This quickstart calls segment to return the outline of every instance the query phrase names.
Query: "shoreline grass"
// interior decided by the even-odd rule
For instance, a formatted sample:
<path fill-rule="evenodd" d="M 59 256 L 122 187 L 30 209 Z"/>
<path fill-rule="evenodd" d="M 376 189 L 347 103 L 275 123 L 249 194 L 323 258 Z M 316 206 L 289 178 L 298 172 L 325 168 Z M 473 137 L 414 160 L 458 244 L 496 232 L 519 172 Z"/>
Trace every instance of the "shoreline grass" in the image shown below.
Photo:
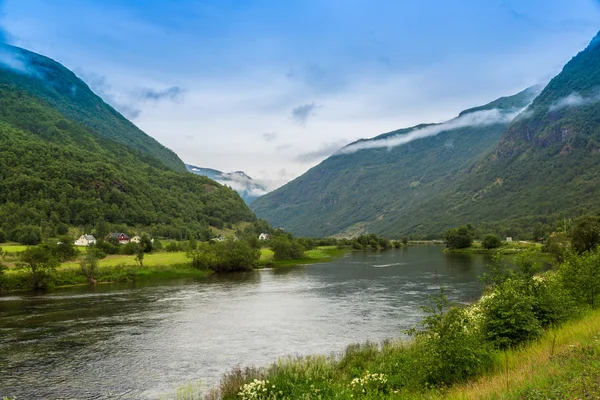
<path fill-rule="evenodd" d="M 100 264 L 96 278 L 96 284 L 103 284 L 129 282 L 145 280 L 160 280 L 188 278 L 204 278 L 214 273 L 209 270 L 203 270 L 191 267 L 190 263 L 179 263 L 167 265 L 146 265 L 145 262 L 143 267 L 133 264 L 101 265 Z M 60 266 L 52 275 L 51 283 L 49 287 L 51 289 L 74 286 L 84 286 L 89 284 L 87 280 L 80 272 L 78 265 Z M 30 275 L 27 271 L 20 269 L 11 269 L 5 272 L 2 282 L 2 288 L 4 292 L 19 291 L 27 291 L 31 290 L 31 279 Z"/>
<path fill-rule="evenodd" d="M 313 249 L 304 251 L 304 258 L 289 260 L 273 260 L 274 254 L 272 250 L 265 248 L 261 249 L 261 255 L 260 262 L 261 266 L 270 267 L 286 267 L 298 265 L 321 263 L 328 262 L 335 258 L 340 257 L 352 251 L 349 248 L 341 249 L 336 246 L 320 246 Z"/>

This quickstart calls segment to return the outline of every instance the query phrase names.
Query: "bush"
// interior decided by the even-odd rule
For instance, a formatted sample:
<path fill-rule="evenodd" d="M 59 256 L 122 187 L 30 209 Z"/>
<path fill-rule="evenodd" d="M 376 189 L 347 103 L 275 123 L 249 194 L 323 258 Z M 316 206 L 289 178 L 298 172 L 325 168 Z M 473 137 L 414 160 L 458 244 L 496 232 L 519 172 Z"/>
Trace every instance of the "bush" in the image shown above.
<path fill-rule="evenodd" d="M 506 348 L 537 337 L 541 334 L 542 326 L 535 313 L 536 299 L 529 293 L 522 279 L 508 278 L 480 301 L 483 313 L 482 331 L 486 340 L 500 348 Z"/>
<path fill-rule="evenodd" d="M 43 245 L 38 247 L 30 247 L 20 254 L 20 267 L 26 269 L 30 273 L 32 288 L 35 289 L 44 289 L 48 287 L 53 271 L 59 266 L 59 262 Z"/>
<path fill-rule="evenodd" d="M 590 216 L 583 216 L 576 220 L 575 224 L 570 234 L 571 243 L 573 247 L 579 254 L 593 249 L 600 244 L 600 217 Z"/>
<path fill-rule="evenodd" d="M 188 251 L 187 256 L 193 267 L 201 269 L 210 269 L 216 272 L 240 271 L 251 270 L 257 267 L 260 256 L 260 250 L 252 247 L 248 242 L 241 240 L 235 240 L 230 238 L 226 240 L 209 244 L 205 243 L 201 243 L 195 250 Z"/>
<path fill-rule="evenodd" d="M 473 241 L 473 235 L 472 230 L 467 226 L 460 226 L 460 227 L 447 231 L 445 235 L 446 244 L 447 248 L 452 249 L 458 249 L 467 248 L 471 246 Z"/>
<path fill-rule="evenodd" d="M 561 264 L 558 269 L 558 276 L 565 288 L 571 295 L 575 299 L 582 304 L 590 305 L 591 307 L 595 307 L 599 304 L 600 286 L 600 250 L 597 249 L 592 252 L 587 252 L 580 255 L 570 254 L 566 257 L 566 261 Z"/>
<path fill-rule="evenodd" d="M 482 246 L 486 249 L 492 249 L 500 247 L 502 244 L 501 239 L 496 235 L 492 234 L 488 234 L 483 238 L 482 242 Z"/>
<path fill-rule="evenodd" d="M 97 258 L 98 252 L 94 249 L 89 249 L 85 257 L 80 263 L 80 269 L 81 273 L 85 276 L 87 280 L 90 285 L 94 285 L 96 283 L 96 279 L 98 272 L 98 256 Z"/>
<path fill-rule="evenodd" d="M 164 247 L 166 252 L 177 252 L 181 250 L 181 249 L 180 245 L 176 242 L 170 242 Z"/>
<path fill-rule="evenodd" d="M 420 371 L 423 375 L 423 379 L 430 385 L 447 385 L 458 382 L 462 382 L 481 373 L 490 367 L 493 362 L 491 349 L 475 328 L 465 309 L 452 304 L 448 299 L 442 287 L 437 295 L 429 296 L 433 304 L 421 307 L 427 314 L 421 323 L 423 330 L 412 329 L 408 333 L 416 337 L 416 343 L 420 356 Z"/>
<path fill-rule="evenodd" d="M 275 238 L 270 241 L 270 246 L 274 253 L 274 260 L 286 260 L 299 259 L 304 256 L 304 249 L 301 244 L 294 240 L 290 240 L 285 237 L 281 236 Z"/>
<path fill-rule="evenodd" d="M 7 237 L 6 233 L 2 230 L 0 230 L 0 243 L 5 243 L 7 241 Z"/>
<path fill-rule="evenodd" d="M 67 235 L 68 233 L 68 227 L 67 225 L 63 223 L 59 223 L 56 227 L 56 233 L 59 235 Z"/>

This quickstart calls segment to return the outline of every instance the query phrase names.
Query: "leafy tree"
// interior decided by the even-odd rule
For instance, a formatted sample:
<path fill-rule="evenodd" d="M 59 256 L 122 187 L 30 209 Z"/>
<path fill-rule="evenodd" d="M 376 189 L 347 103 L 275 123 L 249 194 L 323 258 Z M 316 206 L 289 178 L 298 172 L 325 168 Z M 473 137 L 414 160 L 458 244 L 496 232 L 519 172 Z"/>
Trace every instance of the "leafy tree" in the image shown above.
<path fill-rule="evenodd" d="M 600 217 L 592 216 L 584 216 L 576 220 L 575 224 L 570 234 L 571 242 L 574 249 L 579 253 L 591 250 L 600 244 Z"/>
<path fill-rule="evenodd" d="M 2 230 L 0 230 L 0 243 L 5 243 L 7 239 L 7 237 L 6 233 Z"/>
<path fill-rule="evenodd" d="M 151 239 L 147 234 L 143 234 L 140 239 L 140 244 L 143 248 L 144 253 L 150 253 L 152 252 L 154 248 L 154 244 Z"/>
<path fill-rule="evenodd" d="M 446 232 L 445 236 L 446 244 L 447 248 L 452 249 L 458 249 L 467 248 L 471 246 L 473 241 L 473 234 L 472 230 L 467 226 L 460 226 L 460 227 L 452 229 Z"/>
<path fill-rule="evenodd" d="M 86 255 L 80 263 L 80 269 L 81 273 L 85 276 L 89 284 L 92 285 L 96 284 L 96 279 L 98 272 L 98 268 L 99 250 L 95 248 L 88 248 Z"/>
<path fill-rule="evenodd" d="M 421 307 L 426 314 L 421 323 L 422 330 L 412 329 L 407 332 L 416 337 L 422 359 L 419 368 L 425 375 L 426 382 L 433 385 L 447 385 L 457 382 L 464 381 L 479 374 L 492 365 L 492 359 L 491 350 L 475 328 L 465 309 L 449 301 L 442 285 L 438 294 L 430 296 L 431 304 Z"/>
<path fill-rule="evenodd" d="M 487 249 L 492 249 L 500 247 L 502 243 L 500 239 L 497 235 L 492 234 L 488 234 L 483 238 L 482 242 L 482 246 Z"/>
<path fill-rule="evenodd" d="M 53 271 L 57 268 L 60 263 L 51 253 L 48 249 L 42 246 L 30 247 L 28 248 L 20 254 L 20 267 L 24 268 L 29 272 L 32 282 L 32 289 L 44 289 L 48 287 Z"/>
<path fill-rule="evenodd" d="M 284 236 L 276 237 L 270 241 L 270 246 L 274 253 L 274 260 L 286 260 L 299 259 L 304 256 L 304 249 L 301 244 L 294 240 L 290 240 Z"/>
<path fill-rule="evenodd" d="M 61 222 L 56 227 L 56 233 L 59 235 L 67 235 L 69 230 L 68 226 L 65 224 Z"/>
<path fill-rule="evenodd" d="M 75 247 L 72 238 L 66 236 L 59 238 L 59 242 L 53 245 L 47 245 L 49 250 L 58 260 L 62 262 L 69 261 L 74 259 L 78 256 L 79 252 Z"/>
<path fill-rule="evenodd" d="M 138 266 L 143 267 L 143 262 L 145 254 L 145 250 L 143 245 L 142 244 L 138 244 L 135 252 L 135 261 L 140 265 Z"/>
<path fill-rule="evenodd" d="M 598 249 L 578 255 L 574 254 L 569 254 L 564 262 L 558 267 L 558 274 L 564 286 L 571 294 L 576 299 L 580 302 L 591 306 L 596 307 L 600 301 L 598 299 L 600 291 L 600 254 Z"/>

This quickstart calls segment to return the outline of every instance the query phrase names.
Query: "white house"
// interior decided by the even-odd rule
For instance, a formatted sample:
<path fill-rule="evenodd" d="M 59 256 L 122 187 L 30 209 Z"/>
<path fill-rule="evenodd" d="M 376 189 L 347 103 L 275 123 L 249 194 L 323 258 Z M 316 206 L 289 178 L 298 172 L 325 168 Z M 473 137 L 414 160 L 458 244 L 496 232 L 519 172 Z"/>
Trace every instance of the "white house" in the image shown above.
<path fill-rule="evenodd" d="M 261 233 L 259 236 L 259 240 L 268 240 L 270 239 L 270 235 L 267 233 Z"/>
<path fill-rule="evenodd" d="M 134 236 L 134 237 L 130 239 L 130 242 L 137 243 L 139 244 L 141 241 L 141 237 L 138 235 Z"/>
<path fill-rule="evenodd" d="M 96 239 L 94 236 L 85 234 L 81 236 L 80 237 L 80 238 L 75 241 L 74 244 L 76 246 L 87 246 L 96 244 Z"/>
<path fill-rule="evenodd" d="M 513 242 L 512 237 L 506 237 L 506 242 L 512 242 L 512 240 Z"/>

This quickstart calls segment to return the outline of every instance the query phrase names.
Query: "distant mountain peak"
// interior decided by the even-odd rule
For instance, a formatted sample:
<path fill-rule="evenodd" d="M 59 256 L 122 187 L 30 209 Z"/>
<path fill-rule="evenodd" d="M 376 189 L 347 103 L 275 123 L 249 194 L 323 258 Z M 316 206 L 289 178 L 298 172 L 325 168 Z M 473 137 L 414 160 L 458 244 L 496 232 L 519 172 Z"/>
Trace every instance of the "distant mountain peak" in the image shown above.
<path fill-rule="evenodd" d="M 252 178 L 242 171 L 236 171 L 228 173 L 213 169 L 194 166 L 186 164 L 186 167 L 188 171 L 197 175 L 205 176 L 223 185 L 229 186 L 237 192 L 247 204 L 251 203 L 257 198 L 269 192 L 266 187 Z"/>

